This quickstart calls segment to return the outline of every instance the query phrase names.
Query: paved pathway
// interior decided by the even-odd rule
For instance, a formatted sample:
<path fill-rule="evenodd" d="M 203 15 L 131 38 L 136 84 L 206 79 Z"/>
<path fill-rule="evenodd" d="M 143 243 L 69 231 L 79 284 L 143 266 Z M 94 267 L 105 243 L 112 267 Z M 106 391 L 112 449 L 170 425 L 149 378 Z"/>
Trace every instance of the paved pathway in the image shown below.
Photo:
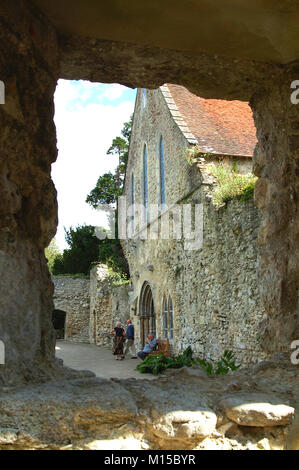
<path fill-rule="evenodd" d="M 141 374 L 136 369 L 137 364 L 140 362 L 140 359 L 133 359 L 129 358 L 121 361 L 117 361 L 109 348 L 96 346 L 91 344 L 79 343 L 72 343 L 61 340 L 57 340 L 56 345 L 56 357 L 63 359 L 64 365 L 77 370 L 89 370 L 95 373 L 98 377 L 111 378 L 122 378 L 153 379 L 157 378 L 151 374 Z"/>

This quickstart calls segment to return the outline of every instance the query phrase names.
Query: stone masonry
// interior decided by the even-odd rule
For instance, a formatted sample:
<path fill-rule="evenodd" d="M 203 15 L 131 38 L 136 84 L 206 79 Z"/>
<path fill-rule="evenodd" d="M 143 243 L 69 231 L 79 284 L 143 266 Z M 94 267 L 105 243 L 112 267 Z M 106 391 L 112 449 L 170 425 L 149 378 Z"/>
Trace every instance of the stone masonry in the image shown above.
<path fill-rule="evenodd" d="M 126 326 L 126 322 L 129 317 L 129 306 L 128 285 L 115 286 L 110 277 L 108 269 L 106 265 L 97 265 L 91 269 L 90 277 L 82 278 L 71 276 L 53 276 L 52 278 L 54 285 L 54 304 L 55 308 L 66 312 L 65 337 L 66 341 L 90 343 L 103 346 L 111 346 L 112 342 L 112 338 L 110 332 L 117 321 L 121 322 L 123 326 Z"/>
<path fill-rule="evenodd" d="M 77 342 L 89 342 L 89 320 L 90 312 L 89 283 L 89 278 L 78 278 L 70 276 L 53 276 L 52 278 L 54 285 L 54 303 L 55 309 L 66 311 L 65 334 L 65 340 Z"/>
<path fill-rule="evenodd" d="M 142 95 L 140 90 L 137 97 L 128 165 L 126 195 L 130 199 L 130 179 L 134 173 L 135 203 L 142 202 L 143 192 L 143 145 L 147 143 L 148 165 L 149 204 L 157 203 L 159 198 L 159 139 L 162 134 L 165 144 L 165 181 L 167 204 L 203 204 L 203 245 L 201 249 L 187 250 L 183 240 L 145 239 L 153 229 L 153 223 L 146 226 L 136 226 L 136 233 L 124 245 L 130 268 L 133 289 L 130 295 L 131 308 L 135 308 L 134 322 L 136 326 L 137 340 L 139 336 L 141 311 L 140 294 L 145 281 L 150 284 L 153 296 L 157 336 L 163 339 L 163 298 L 171 296 L 173 304 L 174 336 L 171 340 L 173 351 L 179 353 L 190 345 L 196 354 L 205 358 L 219 359 L 226 348 L 235 352 L 238 361 L 245 363 L 253 362 L 266 357 L 260 335 L 260 324 L 266 316 L 261 303 L 257 275 L 258 252 L 257 237 L 260 215 L 252 200 L 246 201 L 233 200 L 217 211 L 210 200 L 213 180 L 208 173 L 210 162 L 202 158 L 200 163 L 189 164 L 186 157 L 190 145 L 186 137 L 171 116 L 162 92 L 160 88 L 155 91 L 147 91 L 146 109 L 142 108 Z M 237 163 L 240 168 L 245 165 L 245 170 L 250 167 L 248 159 L 239 159 Z M 172 215 L 171 210 L 158 218 L 157 225 L 164 218 Z"/>
<path fill-rule="evenodd" d="M 106 265 L 97 265 L 90 271 L 90 318 L 89 341 L 97 345 L 106 346 L 111 346 L 112 342 L 112 338 L 110 334 L 111 329 L 115 326 L 116 322 L 120 321 L 125 328 L 126 322 L 130 315 L 129 304 L 128 285 L 117 286 L 113 286 L 113 282 L 109 276 L 109 272 Z"/>

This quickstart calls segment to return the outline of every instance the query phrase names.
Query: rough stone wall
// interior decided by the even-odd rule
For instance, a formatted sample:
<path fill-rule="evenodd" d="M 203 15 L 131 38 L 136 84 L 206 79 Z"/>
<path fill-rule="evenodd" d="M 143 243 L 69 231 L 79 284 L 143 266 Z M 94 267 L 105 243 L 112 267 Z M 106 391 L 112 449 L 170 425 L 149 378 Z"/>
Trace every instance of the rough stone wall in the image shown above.
<path fill-rule="evenodd" d="M 267 88 L 254 96 L 251 104 L 255 121 L 258 131 L 258 144 L 255 151 L 254 160 L 254 170 L 259 179 L 256 184 L 255 191 L 255 201 L 261 211 L 263 219 L 259 234 L 259 243 L 261 247 L 261 262 L 259 266 L 259 274 L 262 299 L 268 315 L 263 324 L 262 338 L 269 351 L 289 350 L 292 341 L 299 339 L 299 307 L 298 300 L 299 278 L 299 226 L 298 195 L 299 185 L 298 181 L 299 171 L 299 104 L 291 103 L 291 82 L 299 78 L 299 66 L 291 63 L 281 74 L 271 89 Z"/>
<path fill-rule="evenodd" d="M 58 42 L 53 25 L 27 0 L 12 0 L 0 4 L 0 36 L 3 46 L 0 61 L 0 78 L 6 85 L 6 104 L 0 106 L 0 126 L 1 130 L 0 149 L 0 208 L 1 222 L 0 245 L 0 300 L 0 333 L 6 345 L 6 365 L 0 370 L 1 382 L 9 383 L 46 375 L 54 364 L 54 334 L 51 324 L 53 289 L 43 251 L 55 233 L 57 222 L 57 206 L 55 189 L 50 177 L 50 165 L 56 158 L 56 139 L 53 118 L 54 111 L 53 96 L 58 77 L 70 79 L 85 79 L 108 83 L 116 82 L 134 87 L 155 88 L 165 82 L 181 84 L 200 96 L 211 98 L 252 100 L 259 141 L 259 146 L 255 157 L 257 175 L 260 167 L 262 180 L 255 199 L 260 205 L 264 219 L 259 238 L 262 244 L 261 265 L 259 272 L 259 282 L 268 317 L 264 327 L 268 345 L 270 349 L 289 348 L 290 339 L 298 337 L 297 295 L 298 289 L 298 173 L 297 164 L 298 142 L 297 129 L 299 107 L 290 104 L 290 83 L 298 78 L 298 61 L 285 66 L 203 53 L 197 54 L 92 38 L 60 35 Z"/>
<path fill-rule="evenodd" d="M 266 356 L 261 344 L 260 323 L 264 318 L 264 311 L 260 303 L 259 289 L 256 272 L 257 266 L 257 235 L 259 220 L 256 208 L 251 200 L 247 202 L 231 201 L 227 207 L 216 211 L 209 202 L 204 208 L 204 238 L 202 250 L 186 251 L 181 241 L 153 240 L 134 240 L 127 243 L 127 252 L 134 290 L 130 301 L 137 306 L 136 314 L 133 318 L 138 339 L 140 326 L 139 319 L 140 310 L 139 299 L 142 286 L 145 281 L 150 283 L 153 294 L 156 318 L 157 336 L 163 337 L 162 307 L 163 297 L 171 294 L 174 311 L 174 331 L 173 350 L 178 353 L 190 345 L 196 353 L 206 358 L 218 359 L 226 349 L 233 350 L 242 363 L 254 362 Z"/>
<path fill-rule="evenodd" d="M 227 348 L 233 350 L 240 361 L 244 363 L 258 360 L 265 356 L 260 340 L 259 324 L 264 319 L 264 311 L 260 303 L 257 276 L 258 251 L 257 235 L 260 218 L 258 211 L 253 202 L 232 201 L 226 207 L 216 210 L 211 202 L 209 176 L 200 171 L 197 165 L 190 165 L 183 154 L 189 146 L 187 141 L 170 116 L 161 92 L 159 90 L 147 92 L 147 110 L 142 108 L 140 92 L 137 99 L 128 167 L 128 178 L 134 171 L 136 204 L 142 201 L 143 144 L 147 143 L 148 155 L 149 203 L 157 203 L 159 198 L 159 140 L 162 133 L 165 143 L 165 171 L 166 203 L 170 205 L 178 201 L 181 206 L 186 203 L 203 203 L 203 248 L 195 250 L 186 250 L 183 240 L 141 240 L 152 227 L 142 230 L 132 239 L 125 243 L 125 250 L 128 258 L 134 290 L 131 294 L 131 305 L 137 308 L 134 320 L 138 337 L 140 325 L 139 319 L 140 311 L 139 299 L 142 286 L 145 281 L 149 282 L 153 293 L 158 337 L 163 337 L 162 307 L 163 297 L 171 294 L 174 310 L 174 339 L 172 344 L 174 352 L 180 352 L 190 344 L 196 353 L 206 358 L 218 359 Z M 129 195 L 130 182 L 127 177 L 126 191 Z"/>
<path fill-rule="evenodd" d="M 127 174 L 127 190 L 129 187 L 129 182 L 133 171 L 134 174 L 135 186 L 135 199 L 136 203 L 142 204 L 144 187 L 143 182 L 143 153 L 145 143 L 147 148 L 148 170 L 148 200 L 149 204 L 160 204 L 160 137 L 162 136 L 164 140 L 165 180 L 166 204 L 173 204 L 184 195 L 189 193 L 194 187 L 200 183 L 200 173 L 194 170 L 188 163 L 186 153 L 190 146 L 188 142 L 172 118 L 160 89 L 156 90 L 146 90 L 146 105 L 143 109 L 142 98 L 142 91 L 140 88 L 137 94 L 132 132 L 135 138 L 131 140 L 130 147 L 130 159 L 128 163 Z M 173 158 L 174 154 L 179 159 L 179 165 L 174 164 Z"/>
<path fill-rule="evenodd" d="M 113 286 L 110 276 L 106 265 L 97 265 L 90 271 L 90 318 L 89 339 L 91 343 L 103 346 L 112 346 L 112 338 L 110 334 L 111 329 L 115 326 L 116 322 L 120 321 L 125 328 L 126 322 L 129 317 L 129 304 L 128 285 L 118 286 Z"/>
<path fill-rule="evenodd" d="M 68 276 L 53 276 L 52 278 L 54 285 L 54 304 L 55 308 L 66 312 L 65 334 L 65 340 L 77 342 L 89 342 L 89 326 L 90 304 L 89 289 L 90 291 L 90 282 L 88 278 L 79 278 Z"/>
<path fill-rule="evenodd" d="M 44 249 L 55 234 L 57 222 L 56 192 L 50 176 L 51 164 L 56 158 L 56 137 L 53 119 L 54 110 L 53 97 L 59 72 L 58 51 L 56 33 L 50 22 L 27 2 L 15 0 L 9 2 L 0 2 L 0 40 L 2 45 L 0 60 L 0 79 L 5 83 L 5 104 L 0 106 L 0 280 L 0 336 L 6 347 L 6 364 L 0 367 L 0 383 L 15 383 L 22 379 L 31 380 L 48 374 L 50 368 L 54 363 L 54 332 L 52 327 L 53 289 L 44 254 Z"/>

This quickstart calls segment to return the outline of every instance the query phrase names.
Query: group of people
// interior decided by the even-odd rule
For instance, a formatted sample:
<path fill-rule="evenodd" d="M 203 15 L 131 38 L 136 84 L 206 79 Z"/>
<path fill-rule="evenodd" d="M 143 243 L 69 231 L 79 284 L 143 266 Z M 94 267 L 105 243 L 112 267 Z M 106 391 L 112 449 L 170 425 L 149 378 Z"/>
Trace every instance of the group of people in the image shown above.
<path fill-rule="evenodd" d="M 152 353 L 155 348 L 157 344 L 157 340 L 155 339 L 153 334 L 149 334 L 145 342 L 144 349 L 136 354 L 136 350 L 134 342 L 134 327 L 130 318 L 127 321 L 127 327 L 126 332 L 119 321 L 114 328 L 110 332 L 114 337 L 113 353 L 116 357 L 116 360 L 123 360 L 130 350 L 132 360 L 138 357 L 144 361 L 145 357 Z"/>

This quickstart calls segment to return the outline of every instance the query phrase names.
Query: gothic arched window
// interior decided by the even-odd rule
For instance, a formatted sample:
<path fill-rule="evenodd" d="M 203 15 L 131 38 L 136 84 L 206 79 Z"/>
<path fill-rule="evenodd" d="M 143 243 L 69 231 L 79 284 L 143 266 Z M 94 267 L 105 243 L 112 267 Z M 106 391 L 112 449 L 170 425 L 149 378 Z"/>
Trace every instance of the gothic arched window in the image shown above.
<path fill-rule="evenodd" d="M 146 106 L 146 90 L 144 87 L 142 90 L 142 104 L 143 110 Z"/>
<path fill-rule="evenodd" d="M 163 308 L 162 306 L 163 314 L 162 312 L 163 318 L 163 335 L 165 339 L 168 338 L 168 311 L 167 300 L 165 296 L 163 299 Z"/>
<path fill-rule="evenodd" d="M 160 168 L 160 202 L 161 204 L 165 204 L 166 200 L 165 195 L 165 173 L 164 154 L 164 140 L 162 136 L 160 138 L 159 154 Z"/>
<path fill-rule="evenodd" d="M 164 339 L 168 339 L 172 340 L 174 337 L 174 332 L 173 311 L 173 304 L 171 296 L 169 294 L 168 299 L 164 295 L 162 306 L 163 331 L 163 335 Z"/>
<path fill-rule="evenodd" d="M 131 226 L 131 230 L 132 234 L 134 233 L 135 223 L 134 205 L 135 203 L 135 192 L 134 177 L 134 173 L 131 174 L 130 187 L 130 204 Z"/>
<path fill-rule="evenodd" d="M 149 220 L 148 219 L 148 170 L 147 151 L 147 147 L 145 143 L 144 147 L 143 158 L 143 194 L 144 198 L 143 198 L 145 213 L 145 221 Z"/>
<path fill-rule="evenodd" d="M 173 339 L 173 329 L 174 331 L 173 324 L 173 306 L 172 299 L 169 295 L 168 306 L 168 310 L 169 328 L 169 338 L 172 339 Z"/>

